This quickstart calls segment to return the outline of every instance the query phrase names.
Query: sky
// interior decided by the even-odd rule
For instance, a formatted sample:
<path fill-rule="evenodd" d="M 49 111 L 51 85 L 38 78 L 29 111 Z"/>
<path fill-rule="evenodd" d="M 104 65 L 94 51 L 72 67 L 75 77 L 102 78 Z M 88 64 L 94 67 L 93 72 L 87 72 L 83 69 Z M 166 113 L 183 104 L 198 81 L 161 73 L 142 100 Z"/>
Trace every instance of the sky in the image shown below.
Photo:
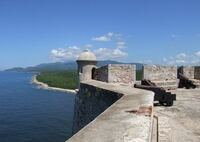
<path fill-rule="evenodd" d="M 0 70 L 3 69 L 20 66 L 23 67 L 36 65 L 41 63 L 58 62 L 66 62 L 76 60 L 77 56 L 85 49 L 89 49 L 96 54 L 98 60 L 114 60 L 126 62 L 136 62 L 154 64 L 174 65 L 187 64 L 191 65 L 200 63 L 200 0 L 0 0 Z"/>

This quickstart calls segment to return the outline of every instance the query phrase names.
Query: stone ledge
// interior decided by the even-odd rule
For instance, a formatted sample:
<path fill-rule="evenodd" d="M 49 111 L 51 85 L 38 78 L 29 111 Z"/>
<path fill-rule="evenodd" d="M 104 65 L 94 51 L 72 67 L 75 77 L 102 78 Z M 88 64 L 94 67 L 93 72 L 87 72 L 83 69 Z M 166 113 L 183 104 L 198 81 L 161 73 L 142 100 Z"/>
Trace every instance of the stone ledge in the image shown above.
<path fill-rule="evenodd" d="M 95 119 L 81 130 L 77 133 L 70 139 L 66 142 L 87 142 L 91 141 L 98 142 L 109 142 L 113 141 L 118 142 L 129 142 L 136 141 L 149 142 L 151 138 L 152 129 L 153 113 L 153 107 L 154 93 L 149 91 L 133 88 L 129 86 L 124 86 L 113 84 L 101 82 L 99 81 L 92 80 L 85 82 L 81 82 L 94 87 L 111 91 L 121 94 L 124 96 L 116 102 L 107 109 Z"/>

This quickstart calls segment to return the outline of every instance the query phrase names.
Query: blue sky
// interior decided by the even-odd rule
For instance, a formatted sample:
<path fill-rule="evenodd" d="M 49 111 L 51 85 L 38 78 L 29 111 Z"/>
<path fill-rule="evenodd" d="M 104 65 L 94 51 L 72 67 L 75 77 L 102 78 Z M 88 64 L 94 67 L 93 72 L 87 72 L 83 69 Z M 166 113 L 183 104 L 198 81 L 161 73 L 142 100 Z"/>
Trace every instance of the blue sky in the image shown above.
<path fill-rule="evenodd" d="M 50 62 L 75 60 L 78 55 L 83 49 L 88 48 L 94 52 L 99 59 L 110 59 L 128 62 L 137 62 L 161 64 L 200 64 L 200 0 L 110 0 L 0 0 L 0 69 L 18 66 L 27 66 Z"/>

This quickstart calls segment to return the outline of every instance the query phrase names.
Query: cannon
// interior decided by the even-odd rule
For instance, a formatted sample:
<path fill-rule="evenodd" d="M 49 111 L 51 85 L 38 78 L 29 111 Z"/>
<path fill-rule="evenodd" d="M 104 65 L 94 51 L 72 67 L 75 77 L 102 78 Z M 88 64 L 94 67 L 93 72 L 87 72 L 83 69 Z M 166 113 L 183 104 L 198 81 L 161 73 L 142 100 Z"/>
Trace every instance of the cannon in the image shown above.
<path fill-rule="evenodd" d="M 155 101 L 159 101 L 160 104 L 167 106 L 171 106 L 173 105 L 173 101 L 176 100 L 176 94 L 172 94 L 171 92 L 167 92 L 164 88 L 160 87 L 158 87 L 153 83 L 149 80 L 142 80 L 141 83 L 141 85 L 135 84 L 134 87 L 137 88 L 148 90 L 153 91 L 155 93 L 154 100 Z"/>
<path fill-rule="evenodd" d="M 192 89 L 196 88 L 196 86 L 190 79 L 183 75 L 184 74 L 179 73 L 178 76 L 179 80 L 180 78 L 179 87 L 181 88 L 185 87 L 187 89 L 194 88 Z"/>

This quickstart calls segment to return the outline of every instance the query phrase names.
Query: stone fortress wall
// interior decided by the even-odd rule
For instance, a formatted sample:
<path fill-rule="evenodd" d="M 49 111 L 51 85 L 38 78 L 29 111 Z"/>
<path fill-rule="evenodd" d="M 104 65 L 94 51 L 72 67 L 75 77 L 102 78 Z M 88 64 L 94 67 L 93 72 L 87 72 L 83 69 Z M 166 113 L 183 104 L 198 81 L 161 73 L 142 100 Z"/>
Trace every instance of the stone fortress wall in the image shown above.
<path fill-rule="evenodd" d="M 175 80 L 177 79 L 177 67 L 175 66 L 167 66 L 151 65 L 143 65 L 143 79 L 146 79 L 154 81 L 160 81 Z"/>
<path fill-rule="evenodd" d="M 187 66 L 183 67 L 183 66 L 179 68 L 179 73 L 183 74 L 184 75 L 189 78 L 194 79 L 195 69 L 195 67 L 193 66 Z"/>
<path fill-rule="evenodd" d="M 183 68 L 183 66 L 179 68 L 179 72 L 186 76 L 187 77 L 193 79 L 199 79 L 200 81 L 200 66 L 184 66 Z"/>
<path fill-rule="evenodd" d="M 134 83 L 136 79 L 136 67 L 135 65 L 127 64 L 108 64 L 108 65 L 101 67 L 97 69 L 96 80 L 105 82 L 110 83 L 119 83 L 130 84 L 128 85 L 134 84 Z"/>
<path fill-rule="evenodd" d="M 86 50 L 77 61 L 79 68 L 79 90 L 76 96 L 74 111 L 74 123 L 73 128 L 74 136 L 66 142 L 86 142 L 90 141 L 101 142 L 109 142 L 113 141 L 118 142 L 126 142 L 139 141 L 146 142 L 155 141 L 152 136 L 155 134 L 153 127 L 154 127 L 153 110 L 154 94 L 153 92 L 135 88 L 132 86 L 135 82 L 136 78 L 136 69 L 134 65 L 122 64 L 111 64 L 98 68 L 96 66 L 95 56 Z M 172 86 L 176 88 L 177 86 L 177 67 L 173 66 L 166 66 L 144 65 L 143 70 L 143 79 L 148 79 L 158 84 Z M 194 76 L 199 76 L 200 67 L 196 67 L 188 69 L 191 73 L 188 75 L 194 74 Z M 86 55 L 87 61 L 84 59 Z"/>
<path fill-rule="evenodd" d="M 96 75 L 95 73 L 96 76 L 94 78 L 99 81 L 105 82 L 109 82 L 109 74 L 108 76 L 109 72 L 108 74 L 109 67 L 108 66 L 110 65 L 105 65 L 107 66 L 103 66 L 96 69 Z"/>
<path fill-rule="evenodd" d="M 93 80 L 87 81 L 81 83 L 80 88 L 81 88 L 76 97 L 75 107 L 74 114 L 74 126 L 73 124 L 74 135 L 66 142 L 88 142 L 92 141 L 97 142 L 128 142 L 135 141 L 150 142 L 152 138 L 153 118 L 153 107 L 154 93 L 152 92 L 134 88 L 129 86 L 123 86 L 115 84 L 107 83 L 100 81 Z"/>
<path fill-rule="evenodd" d="M 80 91 L 76 96 L 75 102 L 77 110 L 74 115 L 74 120 L 73 133 L 75 133 L 77 132 L 93 120 L 100 114 L 104 111 L 115 102 L 120 98 L 122 97 L 122 94 L 121 94 L 107 90 L 100 88 L 94 87 L 86 83 L 81 83 L 80 89 L 81 88 L 82 88 Z"/>
<path fill-rule="evenodd" d="M 196 85 L 197 88 L 200 88 L 200 66 L 185 66 L 183 67 L 183 66 L 178 69 L 180 71 L 178 72 L 182 74 L 191 80 L 194 85 Z"/>
<path fill-rule="evenodd" d="M 200 66 L 196 66 L 195 69 L 194 78 L 200 80 Z"/>
<path fill-rule="evenodd" d="M 178 86 L 177 71 L 177 67 L 175 66 L 168 66 L 152 65 L 143 65 L 143 74 L 142 79 L 150 80 L 157 85 L 157 86 L 162 87 L 168 90 L 169 89 L 176 89 Z"/>

